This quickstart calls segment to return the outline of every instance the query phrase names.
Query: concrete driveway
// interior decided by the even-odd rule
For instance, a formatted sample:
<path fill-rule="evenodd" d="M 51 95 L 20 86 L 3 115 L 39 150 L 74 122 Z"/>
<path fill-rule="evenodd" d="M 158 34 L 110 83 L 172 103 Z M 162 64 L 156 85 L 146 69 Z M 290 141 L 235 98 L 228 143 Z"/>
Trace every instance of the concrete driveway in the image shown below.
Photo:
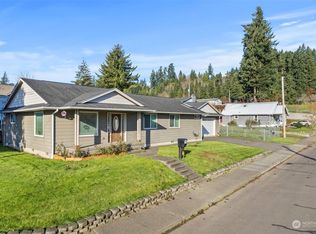
<path fill-rule="evenodd" d="M 171 233 L 178 234 L 194 233 L 198 234 L 219 233 L 276 233 L 280 234 L 285 233 L 316 233 L 316 147 L 314 146 L 297 154 L 292 158 L 279 166 L 248 186 L 229 197 L 224 201 L 211 208 L 201 215 L 193 219 Z"/>

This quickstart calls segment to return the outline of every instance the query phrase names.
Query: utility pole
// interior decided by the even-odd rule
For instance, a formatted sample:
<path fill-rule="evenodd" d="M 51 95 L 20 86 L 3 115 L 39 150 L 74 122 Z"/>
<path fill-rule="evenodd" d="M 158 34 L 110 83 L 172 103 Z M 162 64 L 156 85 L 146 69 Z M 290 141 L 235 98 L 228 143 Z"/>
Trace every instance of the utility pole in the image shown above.
<path fill-rule="evenodd" d="M 284 84 L 284 76 L 281 77 L 282 87 L 282 119 L 283 129 L 282 134 L 283 132 L 283 138 L 286 138 L 286 114 L 285 99 Z"/>

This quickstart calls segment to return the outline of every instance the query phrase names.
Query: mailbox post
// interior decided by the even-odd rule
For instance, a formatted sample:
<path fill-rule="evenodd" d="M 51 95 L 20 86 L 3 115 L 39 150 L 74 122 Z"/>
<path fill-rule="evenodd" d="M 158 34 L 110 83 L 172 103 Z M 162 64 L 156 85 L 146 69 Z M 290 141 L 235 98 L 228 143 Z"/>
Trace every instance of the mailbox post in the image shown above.
<path fill-rule="evenodd" d="M 178 145 L 179 159 L 182 159 L 183 157 L 183 153 L 185 146 L 186 148 L 187 143 L 187 139 L 185 138 L 178 138 Z"/>

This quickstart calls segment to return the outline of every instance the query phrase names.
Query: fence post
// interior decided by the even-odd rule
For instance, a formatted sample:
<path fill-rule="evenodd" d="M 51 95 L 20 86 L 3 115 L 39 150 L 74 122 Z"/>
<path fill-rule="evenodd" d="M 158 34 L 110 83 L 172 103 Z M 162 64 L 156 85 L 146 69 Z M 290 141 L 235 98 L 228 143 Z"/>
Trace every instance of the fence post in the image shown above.
<path fill-rule="evenodd" d="M 265 131 L 263 131 L 264 135 L 263 138 L 264 136 L 263 140 L 266 141 L 266 134 L 265 127 L 263 130 Z"/>
<path fill-rule="evenodd" d="M 228 127 L 229 127 L 227 123 L 226 134 L 227 138 L 229 135 L 229 131 Z"/>

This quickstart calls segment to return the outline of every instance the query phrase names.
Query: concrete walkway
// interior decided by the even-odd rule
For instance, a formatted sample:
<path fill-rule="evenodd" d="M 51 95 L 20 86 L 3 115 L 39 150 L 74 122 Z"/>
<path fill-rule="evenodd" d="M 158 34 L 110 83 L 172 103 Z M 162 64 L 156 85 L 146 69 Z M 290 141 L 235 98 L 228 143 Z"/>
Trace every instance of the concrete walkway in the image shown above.
<path fill-rule="evenodd" d="M 211 180 L 204 179 L 193 189 L 182 192 L 176 195 L 174 200 L 165 202 L 157 206 L 152 207 L 113 221 L 109 223 L 101 225 L 91 232 L 96 233 L 112 233 L 110 234 L 123 233 L 135 234 L 162 233 L 169 232 L 174 228 L 189 220 L 228 196 L 242 188 L 279 164 L 297 153 L 308 146 L 304 145 L 292 145 L 278 150 L 268 155 L 264 155 L 245 165 L 234 169 L 228 174 L 223 175 Z"/>

